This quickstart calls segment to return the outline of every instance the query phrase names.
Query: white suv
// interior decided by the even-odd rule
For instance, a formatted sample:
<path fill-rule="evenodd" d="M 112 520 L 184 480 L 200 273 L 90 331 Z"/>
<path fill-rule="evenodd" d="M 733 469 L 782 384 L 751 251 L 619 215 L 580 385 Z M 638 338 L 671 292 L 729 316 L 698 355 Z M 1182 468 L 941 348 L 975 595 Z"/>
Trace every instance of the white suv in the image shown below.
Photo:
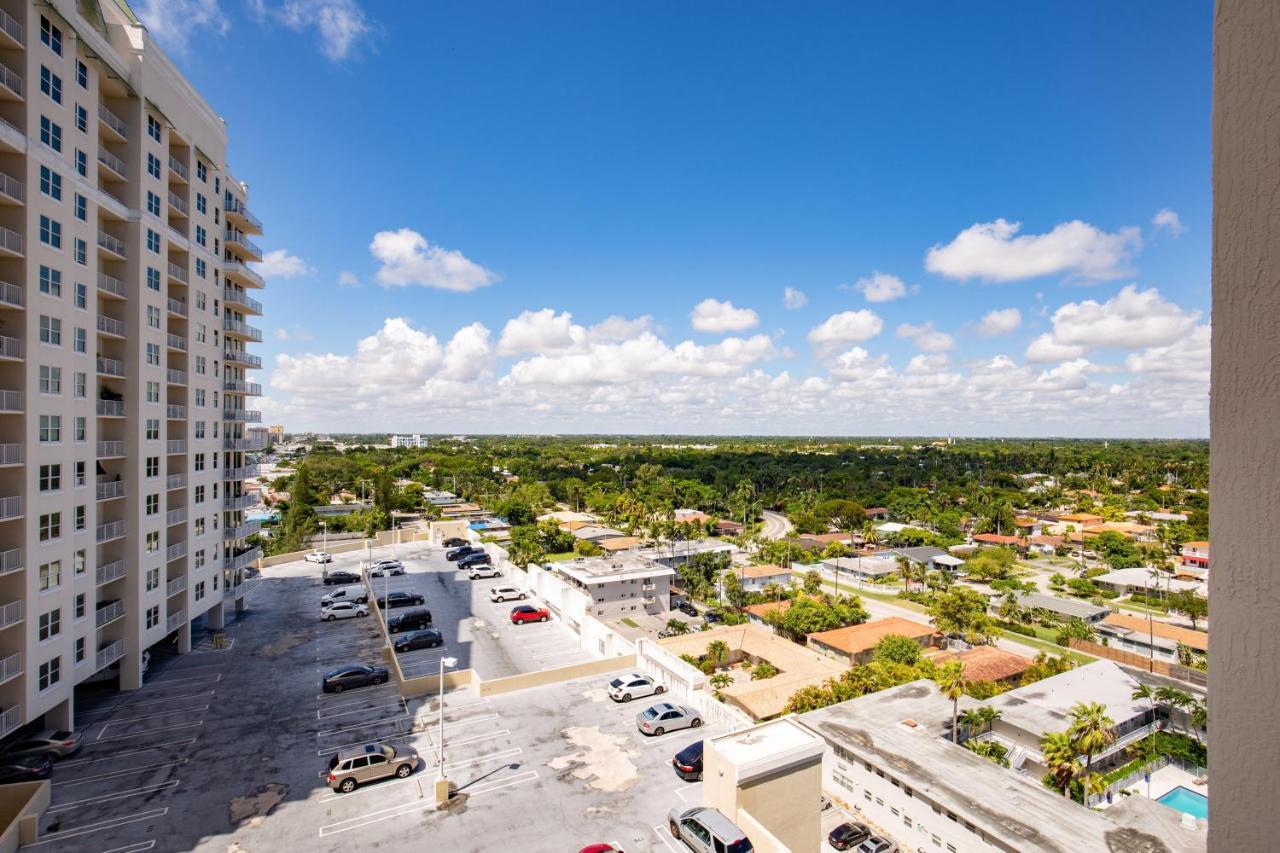
<path fill-rule="evenodd" d="M 614 701 L 627 702 L 635 698 L 663 694 L 666 688 L 650 676 L 638 673 L 630 673 L 613 679 L 609 684 L 608 691 L 609 695 Z"/>
<path fill-rule="evenodd" d="M 501 586 L 491 588 L 490 593 L 490 599 L 494 602 L 504 602 L 510 600 L 524 600 L 527 596 L 525 592 L 513 586 Z"/>
<path fill-rule="evenodd" d="M 469 571 L 469 579 L 472 580 L 501 577 L 503 572 L 491 564 L 473 566 Z"/>
<path fill-rule="evenodd" d="M 341 619 L 367 616 L 369 611 L 367 604 L 359 604 L 348 601 L 338 601 L 321 608 L 320 618 L 325 621 L 333 621 Z"/>

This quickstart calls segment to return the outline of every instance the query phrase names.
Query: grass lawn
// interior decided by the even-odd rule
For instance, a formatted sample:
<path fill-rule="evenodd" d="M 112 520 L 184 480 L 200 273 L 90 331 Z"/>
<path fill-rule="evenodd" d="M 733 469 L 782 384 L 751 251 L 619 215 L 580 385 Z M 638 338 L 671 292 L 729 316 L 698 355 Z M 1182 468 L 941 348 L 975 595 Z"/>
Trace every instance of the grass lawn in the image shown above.
<path fill-rule="evenodd" d="M 1168 611 L 1146 605 L 1128 601 L 1113 601 L 1109 603 L 1118 608 L 1132 611 L 1143 614 L 1148 614 L 1156 616 L 1169 616 Z"/>
<path fill-rule="evenodd" d="M 580 556 L 575 552 L 569 551 L 567 552 L 548 554 L 544 557 L 544 562 L 557 562 L 574 559 L 575 557 Z"/>
<path fill-rule="evenodd" d="M 626 625 L 633 628 L 639 628 L 640 626 L 635 622 L 629 618 L 625 617 L 620 620 L 622 624 Z"/>

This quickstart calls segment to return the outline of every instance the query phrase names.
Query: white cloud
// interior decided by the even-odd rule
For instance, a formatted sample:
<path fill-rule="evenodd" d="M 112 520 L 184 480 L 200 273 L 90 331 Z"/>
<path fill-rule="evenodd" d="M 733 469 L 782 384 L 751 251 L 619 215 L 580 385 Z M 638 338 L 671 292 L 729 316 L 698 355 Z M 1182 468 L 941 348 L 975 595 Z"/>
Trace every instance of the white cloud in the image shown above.
<path fill-rule="evenodd" d="M 913 357 L 909 362 L 906 368 L 906 373 L 917 374 L 934 374 L 947 368 L 949 364 L 949 357 L 941 352 L 933 355 L 920 354 Z"/>
<path fill-rule="evenodd" d="M 786 287 L 784 290 L 784 304 L 785 308 L 794 310 L 805 307 L 808 303 L 808 297 L 804 292 L 792 287 Z"/>
<path fill-rule="evenodd" d="M 203 31 L 223 36 L 230 28 L 229 20 L 217 0 L 135 0 L 134 7 L 150 35 L 171 51 L 180 55 L 186 53 L 194 36 Z"/>
<path fill-rule="evenodd" d="M 998 218 L 995 222 L 975 224 L 961 232 L 947 245 L 934 245 L 926 254 L 925 265 L 930 272 L 950 278 L 963 280 L 978 279 L 995 282 L 1007 282 L 1060 274 L 1080 279 L 1097 281 L 1115 278 L 1126 274 L 1128 261 L 1142 243 L 1138 228 L 1125 227 L 1111 234 L 1079 220 L 1059 224 L 1046 234 L 1017 236 L 1022 224 Z"/>
<path fill-rule="evenodd" d="M 1028 346 L 1025 356 L 1028 361 L 1039 363 L 1050 363 L 1079 358 L 1087 351 L 1086 347 L 1075 345 L 1063 344 L 1055 340 L 1051 332 L 1039 336 Z"/>
<path fill-rule="evenodd" d="M 537 355 L 513 365 L 503 383 L 516 386 L 575 386 L 608 384 L 627 385 L 659 375 L 703 377 L 724 377 L 736 374 L 745 367 L 780 354 L 768 336 L 762 334 L 746 338 L 729 337 L 713 345 L 700 345 L 688 340 L 673 347 L 647 332 L 637 337 L 619 342 L 591 341 L 565 354 Z"/>
<path fill-rule="evenodd" d="M 376 35 L 377 27 L 356 0 L 284 0 L 272 3 L 267 0 L 250 0 L 250 6 L 260 20 L 268 20 L 297 32 L 314 31 L 319 38 L 321 49 L 325 56 L 334 61 L 345 60 L 354 54 L 362 44 Z"/>
<path fill-rule="evenodd" d="M 339 287 L 360 287 L 360 279 L 353 273 L 344 271 L 339 273 L 337 281 Z"/>
<path fill-rule="evenodd" d="M 490 344 L 490 330 L 478 321 L 458 330 L 446 346 L 443 356 L 441 374 L 444 378 L 461 382 L 470 382 L 486 373 L 492 363 L 492 354 Z"/>
<path fill-rule="evenodd" d="M 1178 306 L 1163 299 L 1155 287 L 1140 292 L 1135 285 L 1126 285 L 1117 295 L 1103 303 L 1091 300 L 1065 304 L 1053 314 L 1053 337 L 1058 343 L 1088 347 L 1110 347 L 1128 349 L 1168 345 L 1189 333 L 1200 317 L 1199 311 L 1185 311 Z"/>
<path fill-rule="evenodd" d="M 500 279 L 497 274 L 473 262 L 457 251 L 429 244 L 425 237 L 409 228 L 402 228 L 395 231 L 384 231 L 376 233 L 370 245 L 370 252 L 382 265 L 376 274 L 377 281 L 387 286 L 404 286 L 415 285 L 457 292 L 469 292 L 492 284 Z"/>
<path fill-rule="evenodd" d="M 1184 233 L 1186 229 L 1176 211 L 1168 208 L 1164 208 L 1156 212 L 1152 219 L 1152 225 L 1156 231 L 1166 231 L 1176 237 Z"/>
<path fill-rule="evenodd" d="M 1008 308 L 989 311 L 976 326 L 974 330 L 978 335 L 985 337 L 992 337 L 1013 333 L 1020 325 L 1023 318 L 1018 308 Z"/>
<path fill-rule="evenodd" d="M 1210 376 L 1210 328 L 1207 324 L 1195 327 L 1188 335 L 1166 346 L 1148 348 L 1140 352 L 1128 354 L 1124 365 L 1130 371 L 1174 380 L 1180 382 L 1201 383 L 1207 387 Z"/>
<path fill-rule="evenodd" d="M 853 287 L 863 294 L 867 302 L 878 303 L 892 301 L 906 295 L 908 287 L 899 277 L 889 274 L 876 271 L 869 277 L 860 278 Z"/>
<path fill-rule="evenodd" d="M 251 264 L 264 278 L 273 279 L 283 279 L 299 277 L 315 272 L 299 257 L 290 255 L 286 249 L 277 249 L 265 253 L 262 261 Z"/>
<path fill-rule="evenodd" d="M 308 342 L 314 340 L 314 335 L 308 332 L 300 326 L 296 324 L 290 328 L 281 327 L 276 330 L 275 335 L 276 339 L 282 341 L 289 341 Z"/>
<path fill-rule="evenodd" d="M 540 353 L 566 349 L 583 340 L 585 335 L 583 328 L 573 323 L 571 314 L 567 311 L 557 314 L 551 307 L 536 311 L 524 311 L 517 317 L 507 321 L 497 345 L 498 355 L 515 355 L 523 353 Z"/>
<path fill-rule="evenodd" d="M 691 313 L 690 317 L 693 328 L 699 331 L 714 333 L 739 332 L 752 328 L 759 324 L 758 314 L 752 309 L 735 307 L 731 301 L 719 301 L 713 298 L 707 298 L 698 303 Z"/>
<path fill-rule="evenodd" d="M 855 311 L 845 311 L 832 315 L 825 321 L 811 330 L 808 335 L 808 339 L 814 346 L 825 347 L 849 343 L 861 343 L 879 334 L 883 328 L 883 320 L 867 308 Z"/>
<path fill-rule="evenodd" d="M 911 340 L 920 351 L 928 353 L 940 353 L 954 349 L 955 343 L 952 336 L 933 327 L 932 320 L 924 324 L 916 325 L 905 323 L 898 326 L 896 332 L 897 337 Z"/>

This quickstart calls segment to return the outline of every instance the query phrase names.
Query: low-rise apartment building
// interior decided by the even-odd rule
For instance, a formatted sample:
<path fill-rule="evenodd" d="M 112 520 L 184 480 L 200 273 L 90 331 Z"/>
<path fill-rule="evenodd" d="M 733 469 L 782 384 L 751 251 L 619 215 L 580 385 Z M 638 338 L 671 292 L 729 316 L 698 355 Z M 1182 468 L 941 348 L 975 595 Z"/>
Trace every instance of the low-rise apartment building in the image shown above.
<path fill-rule="evenodd" d="M 659 615 L 669 611 L 671 583 L 675 571 L 643 557 L 625 554 L 604 557 L 580 558 L 548 564 L 548 568 L 572 586 L 584 592 L 590 600 L 585 612 L 598 618 L 609 619 L 641 614 Z"/>

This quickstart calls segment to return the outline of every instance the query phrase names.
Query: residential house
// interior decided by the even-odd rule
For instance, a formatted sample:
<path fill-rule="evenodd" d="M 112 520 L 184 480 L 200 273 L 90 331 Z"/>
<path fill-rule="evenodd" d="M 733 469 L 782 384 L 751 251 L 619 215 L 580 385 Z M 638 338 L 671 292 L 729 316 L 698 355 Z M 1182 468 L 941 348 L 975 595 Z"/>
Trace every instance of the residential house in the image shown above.
<path fill-rule="evenodd" d="M 1206 632 L 1188 629 L 1155 619 L 1131 614 L 1113 613 L 1093 627 L 1095 632 L 1106 640 L 1108 646 L 1166 662 L 1178 662 L 1178 645 L 1186 646 L 1198 655 L 1208 655 L 1208 637 Z"/>
<path fill-rule="evenodd" d="M 888 508 L 880 507 L 864 508 L 864 514 L 867 519 L 872 520 L 887 520 L 889 516 Z"/>
<path fill-rule="evenodd" d="M 1025 548 L 1027 554 L 1033 556 L 1042 556 L 1046 557 L 1055 555 L 1065 542 L 1061 536 L 1043 535 L 1030 536 L 1026 541 Z"/>
<path fill-rule="evenodd" d="M 843 557 L 824 560 L 815 567 L 823 574 L 838 581 L 842 579 L 869 582 L 884 578 L 901 570 L 894 557 L 879 555 L 867 557 Z"/>
<path fill-rule="evenodd" d="M 709 538 L 694 540 L 682 540 L 662 543 L 652 547 L 638 550 L 639 555 L 672 568 L 682 565 L 698 554 L 713 553 L 732 554 L 737 547 L 728 542 Z"/>
<path fill-rule="evenodd" d="M 569 532 L 577 539 L 597 543 L 601 540 L 626 536 L 623 531 L 599 525 L 579 522 L 570 522 L 572 528 Z"/>
<path fill-rule="evenodd" d="M 963 564 L 965 560 L 954 556 L 940 548 L 929 546 L 896 548 L 880 552 L 886 556 L 895 557 L 900 556 L 904 557 L 914 564 L 923 566 L 927 570 L 936 570 L 953 572 Z"/>
<path fill-rule="evenodd" d="M 1020 536 L 1024 538 L 1041 535 L 1043 531 L 1043 522 L 1036 518 L 1019 516 L 1015 518 L 1014 526 Z"/>
<path fill-rule="evenodd" d="M 958 661 L 964 665 L 964 675 L 967 680 L 989 682 L 1000 684 L 1010 684 L 1016 682 L 1033 663 L 1031 659 L 1015 653 L 1009 652 L 992 645 L 979 645 L 959 653 L 946 651 L 929 658 L 936 664 L 940 665 L 953 661 Z"/>
<path fill-rule="evenodd" d="M 785 588 L 791 585 L 792 571 L 789 567 L 774 565 L 747 565 L 729 570 L 740 578 L 743 589 L 752 592 L 763 592 L 769 585 L 774 584 Z"/>
<path fill-rule="evenodd" d="M 1205 595 L 1205 586 L 1202 582 L 1181 580 L 1150 567 L 1132 567 L 1112 571 L 1090 579 L 1094 585 L 1122 596 L 1134 593 L 1149 594 L 1165 594 L 1172 592 L 1192 590 Z"/>
<path fill-rule="evenodd" d="M 1062 620 L 1077 618 L 1091 624 L 1100 621 L 1111 612 L 1109 608 L 1077 599 L 1064 598 L 1040 593 L 1013 593 L 1018 604 L 1022 609 L 1042 610 Z M 996 612 L 1003 597 L 1001 594 L 992 597 L 992 613 Z"/>
<path fill-rule="evenodd" d="M 463 502 L 455 502 L 447 504 L 439 505 L 441 518 L 446 519 L 464 518 L 473 519 L 483 518 L 489 514 L 487 510 L 475 503 Z"/>
<path fill-rule="evenodd" d="M 973 543 L 983 547 L 1003 547 L 1020 550 L 1023 544 L 1023 538 L 1013 535 L 989 533 L 981 533 L 971 537 Z"/>
<path fill-rule="evenodd" d="M 638 547 L 642 541 L 639 537 L 629 536 L 621 536 L 619 537 L 612 537 L 596 540 L 596 544 L 607 553 L 617 553 L 629 550 Z"/>
<path fill-rule="evenodd" d="M 766 602 L 747 606 L 744 610 L 747 616 L 749 624 L 756 625 L 772 632 L 775 631 L 768 621 L 771 614 L 781 615 L 786 613 L 792 605 L 791 598 L 773 602 Z"/>
<path fill-rule="evenodd" d="M 718 536 L 738 536 L 742 534 L 744 528 L 742 524 L 735 521 L 724 519 L 717 520 L 713 527 L 713 535 Z"/>
<path fill-rule="evenodd" d="M 1183 566 L 1199 569 L 1208 570 L 1210 558 L 1210 543 L 1206 541 L 1192 541 L 1181 544 L 1180 561 Z"/>
<path fill-rule="evenodd" d="M 914 640 L 923 648 L 933 645 L 938 637 L 937 632 L 929 625 L 895 616 L 875 620 L 864 623 L 811 634 L 807 638 L 807 646 L 814 650 L 846 665 L 862 664 L 871 660 L 876 646 L 880 640 L 889 635 L 899 635 Z"/>
<path fill-rule="evenodd" d="M 538 516 L 536 520 L 540 522 L 550 520 L 555 522 L 558 526 L 562 526 L 574 521 L 585 523 L 594 523 L 599 520 L 596 515 L 589 513 L 564 510 L 558 510 Z"/>

